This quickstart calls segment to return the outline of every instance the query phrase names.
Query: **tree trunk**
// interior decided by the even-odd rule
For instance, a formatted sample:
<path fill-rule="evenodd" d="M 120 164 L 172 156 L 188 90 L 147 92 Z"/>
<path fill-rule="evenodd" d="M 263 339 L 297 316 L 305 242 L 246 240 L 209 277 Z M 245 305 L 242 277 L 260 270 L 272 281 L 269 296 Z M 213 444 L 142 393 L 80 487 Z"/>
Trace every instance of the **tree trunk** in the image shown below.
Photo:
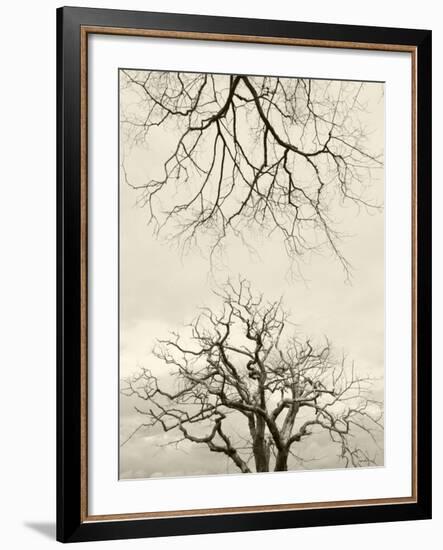
<path fill-rule="evenodd" d="M 256 422 L 256 429 L 255 436 L 253 439 L 253 450 L 255 462 L 256 470 L 258 472 L 269 472 L 269 467 L 270 449 L 265 437 L 265 423 L 263 419 L 259 417 Z"/>
<path fill-rule="evenodd" d="M 253 448 L 255 463 L 257 472 L 269 472 L 269 460 L 270 454 L 268 445 L 264 438 L 260 438 L 260 441 L 254 441 Z"/>
<path fill-rule="evenodd" d="M 276 462 L 275 466 L 274 471 L 287 471 L 288 451 L 286 450 L 282 450 L 280 451 L 279 451 L 276 458 Z"/>

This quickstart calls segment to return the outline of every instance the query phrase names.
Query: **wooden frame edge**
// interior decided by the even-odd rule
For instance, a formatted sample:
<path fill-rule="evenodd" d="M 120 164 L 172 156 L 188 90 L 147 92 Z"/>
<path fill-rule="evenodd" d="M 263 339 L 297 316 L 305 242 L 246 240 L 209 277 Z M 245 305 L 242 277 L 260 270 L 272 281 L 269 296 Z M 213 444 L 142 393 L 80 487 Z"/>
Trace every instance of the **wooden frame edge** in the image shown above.
<path fill-rule="evenodd" d="M 80 244 L 81 272 L 80 276 L 81 284 L 80 296 L 81 342 L 81 362 L 80 366 L 81 390 L 81 475 L 80 502 L 80 517 L 82 522 L 86 520 L 88 513 L 88 58 L 87 35 L 81 31 L 80 53 L 81 57 L 80 66 L 81 91 L 80 96 L 80 137 L 81 141 L 80 150 L 81 165 L 80 200 Z"/>
<path fill-rule="evenodd" d="M 96 26 L 92 25 L 81 25 L 82 32 L 89 34 L 122 35 L 144 37 L 194 40 L 232 42 L 240 42 L 260 44 L 313 47 L 367 50 L 374 50 L 398 52 L 407 52 L 411 53 L 415 51 L 416 46 L 404 45 L 383 44 L 364 42 L 357 42 L 311 39 L 306 39 L 236 34 L 212 33 L 192 31 L 173 31 L 153 29 L 141 29 L 121 27 Z"/>
<path fill-rule="evenodd" d="M 290 504 L 263 505 L 234 507 L 210 508 L 166 511 L 117 514 L 88 515 L 84 520 L 85 523 L 91 523 L 104 521 L 153 519 L 162 518 L 195 517 L 210 516 L 218 516 L 234 514 L 248 514 L 260 512 L 271 512 L 305 510 L 318 510 L 330 508 L 342 508 L 372 506 L 377 506 L 387 504 L 413 504 L 417 501 L 412 497 L 399 497 L 395 498 L 339 501 L 332 501 Z"/>

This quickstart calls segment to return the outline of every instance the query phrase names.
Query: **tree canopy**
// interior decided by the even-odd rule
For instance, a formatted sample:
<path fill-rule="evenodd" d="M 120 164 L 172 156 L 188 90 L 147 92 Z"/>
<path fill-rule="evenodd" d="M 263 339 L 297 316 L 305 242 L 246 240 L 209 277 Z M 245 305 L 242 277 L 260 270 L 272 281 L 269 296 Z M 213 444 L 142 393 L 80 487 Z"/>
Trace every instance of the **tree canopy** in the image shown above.
<path fill-rule="evenodd" d="M 332 253 L 349 276 L 350 264 L 341 251 L 340 240 L 343 235 L 336 218 L 341 206 L 350 203 L 366 209 L 381 208 L 370 189 L 371 178 L 383 167 L 383 152 L 370 150 L 367 127 L 361 122 L 361 113 L 366 109 L 365 84 L 360 82 L 327 81 L 299 78 L 150 71 L 121 70 L 122 91 L 132 98 L 132 104 L 122 112 L 121 121 L 124 137 L 128 142 L 149 144 L 167 134 L 167 141 L 163 153 L 142 176 L 135 178 L 123 168 L 127 184 L 139 191 L 139 203 L 146 209 L 155 234 L 181 247 L 184 252 L 203 241 L 214 266 L 229 236 L 241 239 L 247 247 L 253 248 L 251 235 L 279 235 L 291 262 L 315 252 Z"/>
<path fill-rule="evenodd" d="M 372 398 L 373 378 L 357 376 L 353 363 L 337 355 L 327 339 L 320 345 L 300 335 L 291 321 L 280 300 L 268 302 L 262 295 L 255 294 L 247 281 L 241 279 L 237 285 L 229 281 L 217 295 L 220 301 L 220 309 L 203 307 L 194 321 L 189 325 L 187 334 L 173 333 L 170 338 L 158 341 L 154 353 L 162 362 L 166 377 L 145 368 L 123 382 L 122 393 L 136 399 L 136 408 L 141 418 L 140 426 L 121 444 L 127 443 L 141 427 L 156 427 L 172 434 L 174 445 L 186 441 L 205 446 L 212 452 L 224 454 L 242 473 L 288 470 L 288 460 L 292 457 L 301 463 L 306 460 L 303 456 L 304 443 L 323 434 L 327 435 L 339 459 L 346 466 L 376 465 L 383 426 L 382 403 Z"/>

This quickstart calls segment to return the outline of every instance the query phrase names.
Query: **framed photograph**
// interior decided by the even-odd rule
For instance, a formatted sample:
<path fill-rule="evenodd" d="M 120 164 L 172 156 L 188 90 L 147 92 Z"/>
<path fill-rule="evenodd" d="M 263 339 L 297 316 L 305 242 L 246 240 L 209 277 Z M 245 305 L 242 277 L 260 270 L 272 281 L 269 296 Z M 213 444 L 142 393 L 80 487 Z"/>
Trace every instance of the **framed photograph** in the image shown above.
<path fill-rule="evenodd" d="M 431 518 L 431 31 L 80 8 L 60 8 L 57 13 L 58 127 L 58 452 L 57 540 L 66 542 L 421 519 Z"/>

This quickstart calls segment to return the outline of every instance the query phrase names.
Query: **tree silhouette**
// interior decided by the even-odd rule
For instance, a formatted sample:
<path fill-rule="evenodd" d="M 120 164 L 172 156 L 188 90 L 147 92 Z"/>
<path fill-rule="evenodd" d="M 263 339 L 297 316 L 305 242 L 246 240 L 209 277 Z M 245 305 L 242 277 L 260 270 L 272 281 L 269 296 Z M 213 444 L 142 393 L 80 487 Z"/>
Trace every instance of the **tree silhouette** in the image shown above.
<path fill-rule="evenodd" d="M 122 165 L 126 182 L 139 192 L 138 203 L 146 208 L 155 234 L 181 246 L 184 252 L 203 241 L 213 263 L 222 251 L 226 239 L 231 236 L 242 239 L 249 248 L 253 248 L 251 235 L 279 235 L 291 260 L 298 260 L 314 251 L 333 253 L 349 276 L 350 264 L 340 250 L 341 233 L 334 218 L 347 201 L 364 208 L 381 208 L 369 188 L 375 171 L 383 168 L 382 151 L 369 151 L 368 131 L 361 121 L 361 113 L 365 110 L 364 83 L 258 76 L 200 74 L 194 73 L 121 70 L 121 89 L 133 102 L 122 111 L 121 120 L 125 142 L 150 144 L 167 135 L 163 158 L 155 159 L 140 180 L 126 173 L 124 159 Z"/>
<path fill-rule="evenodd" d="M 253 472 L 283 471 L 288 469 L 288 459 L 292 456 L 303 463 L 302 453 L 305 441 L 326 434 L 346 467 L 376 464 L 378 456 L 377 437 L 383 431 L 381 403 L 371 398 L 372 378 L 356 376 L 353 364 L 335 356 L 328 340 L 320 346 L 298 336 L 281 301 L 268 302 L 261 296 L 253 293 L 248 282 L 242 279 L 237 286 L 228 282 L 218 296 L 222 304 L 220 310 L 202 308 L 197 318 L 190 324 L 190 335 L 173 334 L 168 340 L 159 341 L 153 353 L 161 360 L 168 375 L 165 388 L 147 367 L 123 382 L 122 395 L 137 399 L 136 410 L 144 419 L 138 427 L 122 444 L 126 443 L 142 428 L 160 428 L 165 432 L 171 432 L 174 445 L 186 441 L 206 446 L 211 452 L 224 454 L 242 473 Z"/>

